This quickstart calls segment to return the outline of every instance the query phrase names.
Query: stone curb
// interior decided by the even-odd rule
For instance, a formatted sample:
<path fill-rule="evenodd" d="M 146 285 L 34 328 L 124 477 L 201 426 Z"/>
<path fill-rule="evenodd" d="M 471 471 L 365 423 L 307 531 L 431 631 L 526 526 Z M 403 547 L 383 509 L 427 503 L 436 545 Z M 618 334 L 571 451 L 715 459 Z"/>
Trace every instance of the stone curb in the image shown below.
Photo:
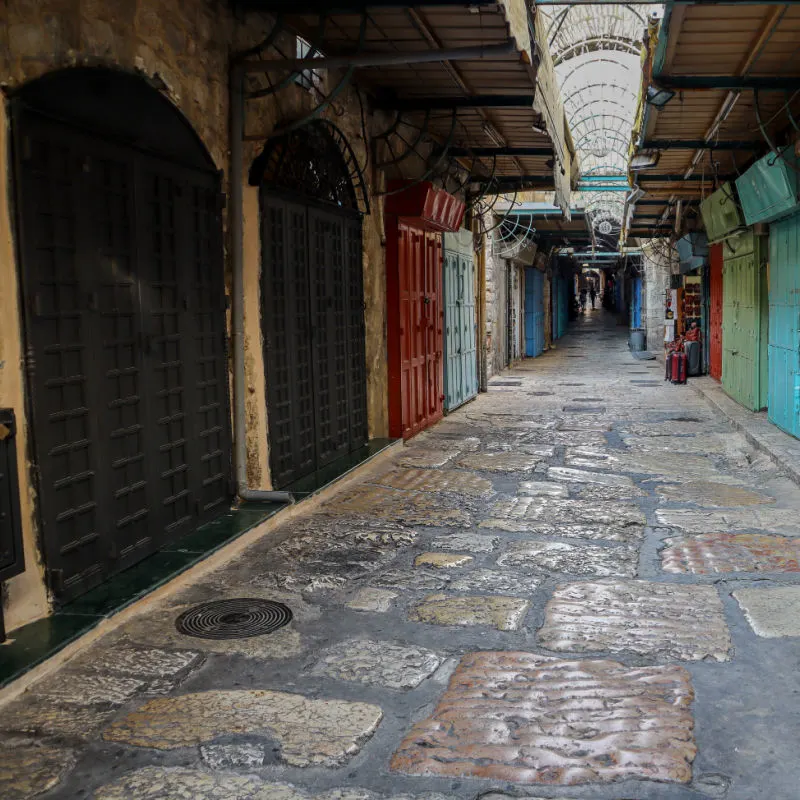
<path fill-rule="evenodd" d="M 721 387 L 712 377 L 692 378 L 688 384 L 693 390 L 704 397 L 712 406 L 726 417 L 730 424 L 744 436 L 751 445 L 768 456 L 774 463 L 782 469 L 791 480 L 800 486 L 800 441 L 785 433 L 761 416 L 744 408 L 726 395 Z"/>

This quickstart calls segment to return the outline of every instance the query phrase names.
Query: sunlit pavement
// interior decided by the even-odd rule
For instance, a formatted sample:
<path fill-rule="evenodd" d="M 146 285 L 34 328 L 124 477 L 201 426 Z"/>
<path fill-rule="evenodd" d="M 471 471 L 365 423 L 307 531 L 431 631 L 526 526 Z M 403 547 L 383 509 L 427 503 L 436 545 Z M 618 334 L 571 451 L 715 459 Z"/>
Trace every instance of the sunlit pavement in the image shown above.
<path fill-rule="evenodd" d="M 547 798 L 793 800 L 800 785 L 800 677 L 799 490 L 689 387 L 664 383 L 661 364 L 633 359 L 611 315 L 597 309 L 581 318 L 555 349 L 493 378 L 488 392 L 451 415 L 323 504 L 266 535 L 243 555 L 127 622 L 1 710 L 0 797 L 227 798 L 362 800 L 373 798 Z M 286 604 L 292 622 L 267 635 L 220 639 L 200 638 L 178 632 L 175 619 L 196 604 L 230 598 L 268 599 Z M 224 619 L 241 633 L 260 619 L 233 611 Z"/>

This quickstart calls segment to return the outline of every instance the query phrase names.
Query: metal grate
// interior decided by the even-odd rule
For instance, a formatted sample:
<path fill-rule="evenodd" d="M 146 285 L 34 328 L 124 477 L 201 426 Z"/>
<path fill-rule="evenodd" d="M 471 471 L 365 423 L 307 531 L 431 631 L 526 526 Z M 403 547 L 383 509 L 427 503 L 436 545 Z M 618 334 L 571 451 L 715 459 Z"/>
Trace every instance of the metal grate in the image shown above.
<path fill-rule="evenodd" d="M 498 387 L 498 386 L 515 387 L 521 386 L 521 380 L 500 380 L 498 381 L 494 381 L 489 384 L 489 388 Z"/>
<path fill-rule="evenodd" d="M 604 414 L 606 410 L 605 406 L 595 406 L 573 405 L 566 405 L 562 407 L 562 411 L 567 413 Z"/>
<path fill-rule="evenodd" d="M 182 613 L 176 620 L 175 626 L 178 632 L 192 637 L 218 640 L 247 638 L 271 633 L 287 625 L 293 619 L 292 611 L 285 605 L 278 602 L 256 598 L 235 598 L 200 604 Z"/>
<path fill-rule="evenodd" d="M 532 396 L 552 396 L 553 394 L 552 392 L 540 391 L 535 391 L 528 393 Z"/>

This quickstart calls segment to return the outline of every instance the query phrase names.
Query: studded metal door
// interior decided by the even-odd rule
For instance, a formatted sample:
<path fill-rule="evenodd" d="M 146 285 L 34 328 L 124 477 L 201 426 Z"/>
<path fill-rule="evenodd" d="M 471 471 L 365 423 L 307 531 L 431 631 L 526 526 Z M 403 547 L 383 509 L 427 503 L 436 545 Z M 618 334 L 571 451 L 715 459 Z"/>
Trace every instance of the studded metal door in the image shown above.
<path fill-rule="evenodd" d="M 365 444 L 367 436 L 365 343 L 360 219 L 348 212 L 300 204 L 264 190 L 262 194 L 262 320 L 265 358 L 271 476 L 274 486 L 285 486 Z"/>
<path fill-rule="evenodd" d="M 131 148 L 82 134 L 25 110 L 14 118 L 17 162 L 18 224 L 22 266 L 33 435 L 45 556 L 51 586 L 60 600 L 73 598 L 229 506 L 231 474 L 221 230 L 218 177 L 146 157 Z"/>
<path fill-rule="evenodd" d="M 444 233 L 443 238 L 443 286 L 445 319 L 444 332 L 444 408 L 449 412 L 478 394 L 476 340 L 477 321 L 475 297 L 475 271 L 471 231 L 462 231 L 455 233 Z"/>

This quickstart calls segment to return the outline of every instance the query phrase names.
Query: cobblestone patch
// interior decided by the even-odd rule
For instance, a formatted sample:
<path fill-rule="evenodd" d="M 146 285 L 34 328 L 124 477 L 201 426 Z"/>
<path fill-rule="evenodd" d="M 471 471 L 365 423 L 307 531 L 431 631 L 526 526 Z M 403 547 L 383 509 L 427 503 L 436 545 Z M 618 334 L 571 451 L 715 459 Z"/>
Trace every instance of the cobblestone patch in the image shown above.
<path fill-rule="evenodd" d="M 645 515 L 636 504 L 628 503 L 601 501 L 588 501 L 578 498 L 566 499 L 547 497 L 532 498 L 528 497 L 519 497 L 506 500 L 499 500 L 491 506 L 490 512 L 493 516 L 508 517 L 520 517 L 550 523 L 559 523 L 626 524 L 644 525 L 646 521 Z"/>
<path fill-rule="evenodd" d="M 612 486 L 589 483 L 572 483 L 571 488 L 573 496 L 583 501 L 596 501 L 605 502 L 614 500 L 628 502 L 647 495 L 646 491 L 633 485 Z"/>
<path fill-rule="evenodd" d="M 267 781 L 253 775 L 238 775 L 231 773 L 213 773 L 181 767 L 145 767 L 129 773 L 100 789 L 95 795 L 96 800 L 456 800 L 437 793 L 428 793 L 424 795 L 394 794 L 387 796 L 356 787 L 332 789 L 319 793 L 311 792 L 288 783 Z"/>
<path fill-rule="evenodd" d="M 485 534 L 481 534 L 454 532 L 444 536 L 438 537 L 432 541 L 431 546 L 439 550 L 456 551 L 465 551 L 474 553 L 485 552 L 491 552 L 495 547 L 498 541 L 498 537 Z"/>
<path fill-rule="evenodd" d="M 615 465 L 619 463 L 619 457 L 601 448 L 579 447 L 567 447 L 564 461 L 568 466 L 577 467 L 584 467 L 590 469 L 611 469 Z"/>
<path fill-rule="evenodd" d="M 744 508 L 736 510 L 705 511 L 701 510 L 679 509 L 668 510 L 662 509 L 656 511 L 656 519 L 664 526 L 677 528 L 690 533 L 703 533 L 724 530 L 747 530 L 756 529 L 781 531 L 791 535 L 800 535 L 797 510 L 761 508 Z"/>
<path fill-rule="evenodd" d="M 204 652 L 233 654 L 237 653 L 248 657 L 268 659 L 286 659 L 298 655 L 303 649 L 299 633 L 290 624 L 270 634 L 240 639 L 215 640 L 191 637 L 178 632 L 175 626 L 175 620 L 180 613 L 192 606 L 184 603 L 165 610 L 159 610 L 137 616 L 122 627 L 112 641 L 121 641 L 125 647 L 132 643 L 184 650 L 191 646 Z M 270 599 L 289 604 L 295 616 L 310 618 L 318 614 L 309 612 L 308 608 L 297 595 L 292 596 L 272 594 Z M 247 596 L 257 596 L 257 592 L 249 591 Z M 225 599 L 222 595 L 214 599 Z"/>
<path fill-rule="evenodd" d="M 556 572 L 579 576 L 607 577 L 611 576 L 632 577 L 636 574 L 638 558 L 637 551 L 633 548 L 614 546 L 606 547 L 588 544 L 576 545 L 558 542 L 519 542 L 511 545 L 506 552 L 497 559 L 498 566 L 520 570 L 530 570 L 536 572 Z"/>
<path fill-rule="evenodd" d="M 461 575 L 450 584 L 450 589 L 455 592 L 529 596 L 538 589 L 542 581 L 539 577 L 523 575 L 517 572 L 484 569 L 471 571 Z"/>
<path fill-rule="evenodd" d="M 413 726 L 391 760 L 391 770 L 418 775 L 486 778 L 522 784 L 536 783 L 562 785 L 630 779 L 644 779 L 687 783 L 691 778 L 691 763 L 696 753 L 691 712 L 693 694 L 689 674 L 679 666 L 630 668 L 609 660 L 575 661 L 517 652 L 470 653 L 462 659 L 433 715 Z"/>
<path fill-rule="evenodd" d="M 670 479 L 682 482 L 689 482 L 699 480 L 710 480 L 719 482 L 738 483 L 737 479 L 720 472 L 708 458 L 698 455 L 668 452 L 657 453 L 626 453 L 614 467 L 618 470 L 648 475 L 669 477 Z"/>
<path fill-rule="evenodd" d="M 666 500 L 681 502 L 688 502 L 703 506 L 732 507 L 775 503 L 774 498 L 740 487 L 720 483 L 704 481 L 698 481 L 692 483 L 676 485 L 665 484 L 656 487 L 658 494 Z"/>
<path fill-rule="evenodd" d="M 360 750 L 362 745 L 375 731 L 382 718 L 382 710 L 375 705 L 337 700 L 308 699 L 302 695 L 262 690 L 235 690 L 231 691 L 209 691 L 153 700 L 110 725 L 102 734 L 105 740 L 141 747 L 166 750 L 203 744 L 223 735 L 244 734 L 265 734 L 279 742 L 281 759 L 294 767 L 318 766 L 333 767 L 345 763 Z"/>
<path fill-rule="evenodd" d="M 463 456 L 455 463 L 460 467 L 472 470 L 496 472 L 529 472 L 535 468 L 543 458 L 531 455 L 524 455 L 507 452 L 497 453 L 476 453 Z"/>
<path fill-rule="evenodd" d="M 517 630 L 521 625 L 529 606 L 528 602 L 515 597 L 497 596 L 481 596 L 455 597 L 442 594 L 428 596 L 408 613 L 411 621 L 439 625 L 469 626 L 484 625 L 507 631 Z"/>
<path fill-rule="evenodd" d="M 0 796 L 5 800 L 26 800 L 44 793 L 59 784 L 63 776 L 74 763 L 75 759 L 72 749 L 31 742 L 3 743 L 3 753 L 0 759 Z"/>
<path fill-rule="evenodd" d="M 790 539 L 785 537 L 762 534 L 745 534 L 713 533 L 687 537 L 676 537 L 665 540 L 667 547 L 661 552 L 662 568 L 665 572 L 699 574 L 745 572 L 800 572 L 800 539 Z"/>
<path fill-rule="evenodd" d="M 632 479 L 626 476 L 588 471 L 565 467 L 550 467 L 547 474 L 549 478 L 555 481 L 572 481 L 580 483 L 590 483 L 613 487 L 634 487 Z"/>
<path fill-rule="evenodd" d="M 340 493 L 323 505 L 324 513 L 337 516 L 355 514 L 375 517 L 411 525 L 470 527 L 472 523 L 471 515 L 463 508 L 464 502 L 451 501 L 425 492 L 411 492 L 375 486 L 362 485 Z"/>
<path fill-rule="evenodd" d="M 753 630 L 758 636 L 768 638 L 791 637 L 800 637 L 800 586 L 784 586 L 769 588 L 745 588 L 737 590 L 733 594 Z"/>
<path fill-rule="evenodd" d="M 310 671 L 310 675 L 346 681 L 378 685 L 400 690 L 409 690 L 415 688 L 438 668 L 442 660 L 436 653 L 420 647 L 400 645 L 386 641 L 356 640 L 340 642 L 323 652 L 320 659 Z"/>
<path fill-rule="evenodd" d="M 539 536 L 585 539 L 589 540 L 638 543 L 644 538 L 644 528 L 636 525 L 590 525 L 568 524 L 543 524 L 529 520 L 490 518 L 480 523 L 478 527 L 520 533 L 530 533 Z"/>
<path fill-rule="evenodd" d="M 606 440 L 601 430 L 584 428 L 579 430 L 564 430 L 530 431 L 520 438 L 520 442 L 526 444 L 576 445 L 600 447 L 606 445 Z"/>
<path fill-rule="evenodd" d="M 397 489 L 443 493 L 454 493 L 476 497 L 486 497 L 493 493 L 491 481 L 469 472 L 453 470 L 415 469 L 395 469 L 376 477 L 369 482 Z"/>
<path fill-rule="evenodd" d="M 442 467 L 462 452 L 459 448 L 447 449 L 439 449 L 415 447 L 403 448 L 402 453 L 394 458 L 394 463 L 401 467 L 420 468 L 433 468 Z"/>
<path fill-rule="evenodd" d="M 721 602 L 714 587 L 637 581 L 608 581 L 565 584 L 557 587 L 545 610 L 545 622 L 539 633 L 540 644 L 549 649 L 561 652 L 628 652 L 677 660 L 708 660 L 725 661 L 729 659 L 730 637 L 724 618 Z"/>
<path fill-rule="evenodd" d="M 419 555 L 415 558 L 414 563 L 415 567 L 429 567 L 439 569 L 443 569 L 463 567 L 473 561 L 473 557 L 469 555 L 463 554 L 432 552 L 427 552 Z"/>
<path fill-rule="evenodd" d="M 394 599 L 398 597 L 398 593 L 388 590 L 368 587 L 359 590 L 356 594 L 350 601 L 346 603 L 346 607 L 352 610 L 379 613 L 384 613 L 390 611 Z"/>

